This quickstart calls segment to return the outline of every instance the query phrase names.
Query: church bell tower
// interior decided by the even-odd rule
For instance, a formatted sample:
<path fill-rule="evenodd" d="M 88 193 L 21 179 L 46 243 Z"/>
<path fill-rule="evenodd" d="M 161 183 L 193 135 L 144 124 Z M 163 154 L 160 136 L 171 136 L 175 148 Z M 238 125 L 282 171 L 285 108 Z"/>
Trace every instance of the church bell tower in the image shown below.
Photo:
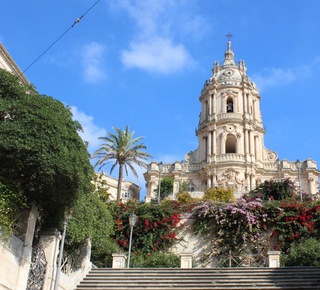
<path fill-rule="evenodd" d="M 239 197 L 244 193 L 253 189 L 259 184 L 267 180 L 277 180 L 285 178 L 290 178 L 306 192 L 314 194 L 318 192 L 318 186 L 319 172 L 315 161 L 308 159 L 302 162 L 301 179 L 301 184 L 298 184 L 298 172 L 295 161 L 279 160 L 276 152 L 266 149 L 264 145 L 265 130 L 263 126 L 260 109 L 260 99 L 259 90 L 246 74 L 247 69 L 242 59 L 236 64 L 229 40 L 224 56 L 223 64 L 215 61 L 212 70 L 212 76 L 205 83 L 200 95 L 201 109 L 200 118 L 196 134 L 198 138 L 198 148 L 186 154 L 184 163 L 177 161 L 172 164 L 165 164 L 161 167 L 155 160 L 149 164 L 148 171 L 144 174 L 147 188 L 146 201 L 151 200 L 156 194 L 155 190 L 159 181 L 160 175 L 174 177 L 174 188 L 171 198 L 175 199 L 183 181 L 189 183 L 189 193 L 195 197 L 200 197 L 206 189 L 216 187 L 233 188 L 235 192 L 235 197 Z"/>

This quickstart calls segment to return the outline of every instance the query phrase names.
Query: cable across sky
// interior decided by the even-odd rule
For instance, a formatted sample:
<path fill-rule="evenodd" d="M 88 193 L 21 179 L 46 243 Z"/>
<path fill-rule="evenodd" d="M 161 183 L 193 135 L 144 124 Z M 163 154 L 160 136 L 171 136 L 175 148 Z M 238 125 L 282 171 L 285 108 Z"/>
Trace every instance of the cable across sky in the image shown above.
<path fill-rule="evenodd" d="M 77 18 L 77 19 L 64 33 L 49 46 L 44 52 L 29 65 L 23 72 L 24 73 L 40 59 L 44 54 L 60 40 L 66 33 L 78 23 L 79 23 L 82 18 L 97 4 L 100 0 L 98 0 L 79 18 Z"/>

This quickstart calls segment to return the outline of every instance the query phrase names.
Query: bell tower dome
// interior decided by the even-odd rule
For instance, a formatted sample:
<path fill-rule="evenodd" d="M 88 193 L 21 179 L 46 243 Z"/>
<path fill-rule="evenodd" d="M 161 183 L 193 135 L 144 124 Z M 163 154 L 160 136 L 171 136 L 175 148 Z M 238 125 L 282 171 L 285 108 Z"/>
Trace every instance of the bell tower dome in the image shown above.
<path fill-rule="evenodd" d="M 244 61 L 240 60 L 238 64 L 235 64 L 234 53 L 231 48 L 231 41 L 229 41 L 224 60 L 223 65 L 219 65 L 219 61 L 215 62 L 212 70 L 213 74 L 209 80 L 205 84 L 200 96 L 201 108 L 200 118 L 196 134 L 199 140 L 199 146 L 196 152 L 196 158 L 198 162 L 202 163 L 207 176 L 206 187 L 219 186 L 232 186 L 241 191 L 246 191 L 252 189 L 256 183 L 255 177 L 257 169 L 256 162 L 266 163 L 275 162 L 277 159 L 277 154 L 270 150 L 265 149 L 263 140 L 265 132 L 262 121 L 259 103 L 260 99 L 259 92 L 255 85 L 246 74 L 246 67 Z M 227 181 L 224 177 L 225 172 L 231 168 L 237 176 L 237 180 Z"/>

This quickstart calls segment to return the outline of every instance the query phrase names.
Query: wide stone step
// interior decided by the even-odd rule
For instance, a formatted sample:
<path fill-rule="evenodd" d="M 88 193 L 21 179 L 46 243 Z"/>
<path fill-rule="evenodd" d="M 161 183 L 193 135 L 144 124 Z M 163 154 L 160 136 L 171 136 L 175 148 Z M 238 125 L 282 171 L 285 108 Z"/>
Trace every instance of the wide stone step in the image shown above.
<path fill-rule="evenodd" d="M 217 290 L 236 289 L 254 289 L 258 290 L 271 289 L 301 289 L 320 290 L 320 267 L 289 267 L 285 268 L 211 268 L 201 269 L 202 268 L 189 269 L 94 269 L 87 275 L 76 289 L 81 290 L 97 289 L 102 290 L 120 290 L 129 289 L 133 290 L 144 289 L 156 290 L 171 289 L 213 289 Z"/>

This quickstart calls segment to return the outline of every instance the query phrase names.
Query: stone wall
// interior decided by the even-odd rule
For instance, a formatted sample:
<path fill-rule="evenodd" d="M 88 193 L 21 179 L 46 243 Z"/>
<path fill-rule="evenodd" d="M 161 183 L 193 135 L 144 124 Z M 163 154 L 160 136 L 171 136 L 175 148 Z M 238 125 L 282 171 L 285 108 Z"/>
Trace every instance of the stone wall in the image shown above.
<path fill-rule="evenodd" d="M 21 225 L 18 231 L 18 236 L 11 235 L 6 239 L 0 235 L 0 290 L 17 290 L 26 289 L 31 262 L 34 232 L 38 213 L 37 209 L 33 206 L 30 210 L 22 213 L 22 220 Z M 52 230 L 41 233 L 39 245 L 44 249 L 47 265 L 43 290 L 49 290 L 53 289 L 55 281 L 57 266 L 57 258 L 59 251 L 61 236 L 57 230 Z M 86 246 L 81 250 L 82 262 L 81 267 L 73 271 L 70 275 L 60 274 L 59 285 L 58 290 L 73 290 L 80 281 L 89 271 L 93 267 L 90 262 L 91 250 L 91 243 L 88 241 Z"/>

